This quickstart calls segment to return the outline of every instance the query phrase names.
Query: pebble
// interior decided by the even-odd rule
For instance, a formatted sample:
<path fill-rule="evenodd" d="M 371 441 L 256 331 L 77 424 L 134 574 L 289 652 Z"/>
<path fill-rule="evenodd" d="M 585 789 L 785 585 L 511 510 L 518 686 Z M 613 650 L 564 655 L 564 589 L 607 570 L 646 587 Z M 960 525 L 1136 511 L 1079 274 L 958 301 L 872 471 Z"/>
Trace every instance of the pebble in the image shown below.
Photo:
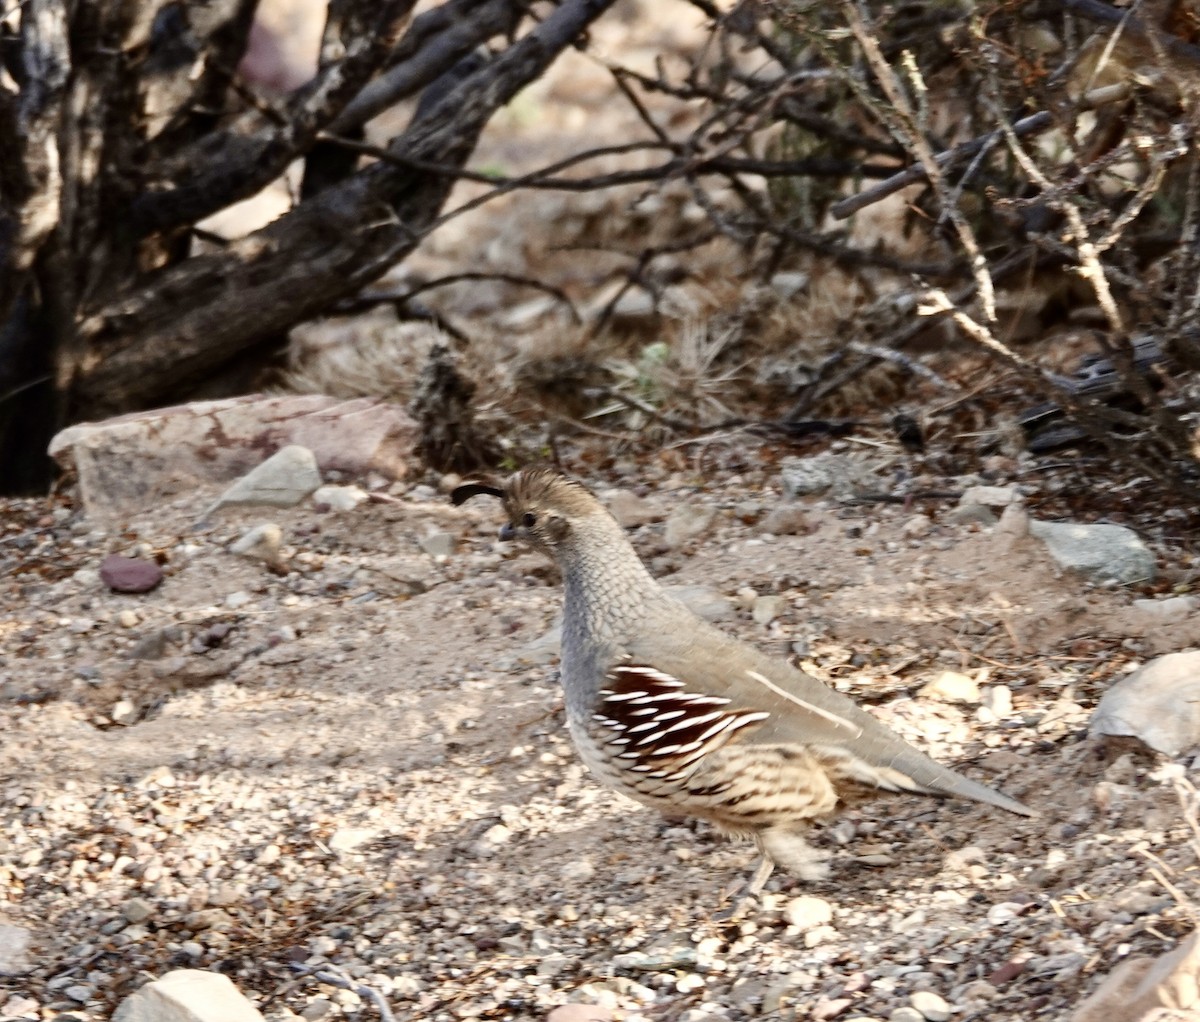
<path fill-rule="evenodd" d="M 231 609 L 239 609 L 248 605 L 254 601 L 254 597 L 251 594 L 244 591 L 236 591 L 226 596 L 225 601 L 225 605 Z"/>
<path fill-rule="evenodd" d="M 301 1012 L 301 1017 L 308 1022 L 316 1022 L 320 1019 L 325 1018 L 334 1008 L 333 1002 L 324 997 L 318 997 L 311 1001 Z"/>
<path fill-rule="evenodd" d="M 910 997 L 910 1003 L 927 1022 L 945 1022 L 951 1017 L 951 1009 L 947 1002 L 939 995 L 931 991 L 915 991 Z"/>
<path fill-rule="evenodd" d="M 457 546 L 457 537 L 450 532 L 440 531 L 422 537 L 418 540 L 418 544 L 425 553 L 434 557 L 449 557 L 454 554 Z"/>
<path fill-rule="evenodd" d="M 644 525 L 661 517 L 655 506 L 629 489 L 613 489 L 600 494 L 600 498 L 613 516 L 622 527 L 627 529 Z"/>
<path fill-rule="evenodd" d="M 358 486 L 325 485 L 317 488 L 312 495 L 312 500 L 315 505 L 324 506 L 333 511 L 342 512 L 352 510 L 368 498 L 368 494 Z"/>
<path fill-rule="evenodd" d="M 94 991 L 92 987 L 84 984 L 74 984 L 67 987 L 63 990 L 65 996 L 79 1003 L 87 1003 L 94 995 Z"/>
<path fill-rule="evenodd" d="M 969 487 L 965 490 L 959 500 L 959 506 L 1006 507 L 1020 500 L 1020 494 L 1015 486 L 991 486 L 981 485 Z"/>
<path fill-rule="evenodd" d="M 783 911 L 783 918 L 790 926 L 794 926 L 802 932 L 831 922 L 833 915 L 831 903 L 816 896 L 804 895 L 789 900 Z"/>
<path fill-rule="evenodd" d="M 251 559 L 261 560 L 271 565 L 278 565 L 280 561 L 280 551 L 283 533 L 279 525 L 272 522 L 268 522 L 257 525 L 246 532 L 228 548 L 233 553 Z"/>
<path fill-rule="evenodd" d="M 892 1011 L 889 1016 L 889 1022 L 925 1022 L 925 1017 L 920 1011 L 913 1007 L 909 1006 L 902 1006 Z"/>
<path fill-rule="evenodd" d="M 130 699 L 122 699 L 113 705 L 109 715 L 113 722 L 125 726 L 132 725 L 138 721 L 139 713 L 135 704 Z"/>
<path fill-rule="evenodd" d="M 930 533 L 933 527 L 933 522 L 927 515 L 919 514 L 906 521 L 902 528 L 903 535 L 909 538 L 919 538 L 925 536 Z"/>
<path fill-rule="evenodd" d="M 706 504 L 684 503 L 677 506 L 667 517 L 664 532 L 664 541 L 669 548 L 676 549 L 704 535 L 712 526 L 716 516 L 715 510 Z"/>
<path fill-rule="evenodd" d="M 135 610 L 126 608 L 119 612 L 116 619 L 118 624 L 122 627 L 127 629 L 136 627 L 139 623 L 139 617 Z"/>
<path fill-rule="evenodd" d="M 752 618 L 757 624 L 765 626 L 784 614 L 789 608 L 789 601 L 781 595 L 764 595 L 755 598 L 752 610 Z"/>
<path fill-rule="evenodd" d="M 970 704 L 977 704 L 981 697 L 978 683 L 969 676 L 954 671 L 942 671 L 918 691 L 919 696 L 946 702 Z"/>
<path fill-rule="evenodd" d="M 598 1004 L 565 1004 L 552 1009 L 546 1017 L 546 1022 L 610 1022 L 613 1016 L 612 1010 Z"/>
<path fill-rule="evenodd" d="M 109 589 L 116 592 L 131 593 L 142 593 L 150 591 L 160 584 L 163 578 L 162 568 L 155 562 L 139 558 L 132 558 L 114 554 L 105 558 L 100 565 L 100 578 Z"/>
<path fill-rule="evenodd" d="M 29 969 L 28 951 L 31 941 L 30 931 L 20 926 L 0 921 L 0 975 L 17 975 Z"/>

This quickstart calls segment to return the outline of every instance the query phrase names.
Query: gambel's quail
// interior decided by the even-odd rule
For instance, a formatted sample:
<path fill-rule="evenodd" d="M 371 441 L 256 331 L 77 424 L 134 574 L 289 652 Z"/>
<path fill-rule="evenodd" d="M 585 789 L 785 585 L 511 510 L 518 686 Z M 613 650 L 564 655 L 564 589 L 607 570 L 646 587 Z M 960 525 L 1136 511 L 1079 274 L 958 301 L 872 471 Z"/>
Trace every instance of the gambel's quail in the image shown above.
<path fill-rule="evenodd" d="M 585 487 L 549 469 L 534 468 L 515 473 L 503 488 L 476 483 L 461 485 L 451 496 L 456 505 L 482 493 L 500 498 L 509 521 L 500 530 L 501 540 L 520 539 L 558 561 L 565 590 L 560 672 L 570 732 L 584 762 L 602 783 L 666 813 L 707 818 L 726 831 L 752 836 L 764 856 L 746 894 L 758 894 L 776 864 L 808 880 L 824 876 L 828 869 L 801 835 L 805 821 L 830 816 L 839 803 L 879 790 L 967 798 L 1022 815 L 1035 815 L 1020 802 L 964 777 L 929 759 L 852 701 L 799 670 L 717 630 L 664 591 L 646 570 L 618 523 Z"/>

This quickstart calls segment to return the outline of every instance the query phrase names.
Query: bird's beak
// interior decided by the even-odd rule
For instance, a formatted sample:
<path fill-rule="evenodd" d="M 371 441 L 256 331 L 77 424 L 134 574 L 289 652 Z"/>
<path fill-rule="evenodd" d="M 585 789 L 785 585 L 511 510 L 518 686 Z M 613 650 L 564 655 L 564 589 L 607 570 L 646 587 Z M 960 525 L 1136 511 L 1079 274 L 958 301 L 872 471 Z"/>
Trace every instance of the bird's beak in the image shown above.
<path fill-rule="evenodd" d="M 516 538 L 516 532 L 511 523 L 506 523 L 499 529 L 499 539 L 505 542 L 510 541 Z"/>

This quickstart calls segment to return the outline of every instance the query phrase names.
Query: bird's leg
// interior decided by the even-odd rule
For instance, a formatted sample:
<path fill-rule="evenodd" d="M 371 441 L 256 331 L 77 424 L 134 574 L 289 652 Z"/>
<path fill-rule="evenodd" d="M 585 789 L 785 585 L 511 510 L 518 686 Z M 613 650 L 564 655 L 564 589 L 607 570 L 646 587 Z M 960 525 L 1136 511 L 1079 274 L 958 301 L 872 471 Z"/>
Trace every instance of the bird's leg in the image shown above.
<path fill-rule="evenodd" d="M 737 895 L 738 888 L 743 887 L 740 883 L 727 888 L 722 893 L 722 901 L 737 897 L 729 907 L 713 914 L 714 919 L 722 922 L 735 920 L 745 914 L 761 893 L 775 866 L 774 861 L 764 852 L 749 881 Z"/>

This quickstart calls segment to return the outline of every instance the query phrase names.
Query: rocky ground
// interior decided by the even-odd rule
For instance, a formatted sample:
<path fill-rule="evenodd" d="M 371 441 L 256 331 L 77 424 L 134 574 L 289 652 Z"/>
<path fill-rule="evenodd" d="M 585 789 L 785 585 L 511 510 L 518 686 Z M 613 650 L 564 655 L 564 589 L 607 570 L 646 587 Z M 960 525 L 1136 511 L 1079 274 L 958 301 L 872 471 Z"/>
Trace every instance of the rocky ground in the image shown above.
<path fill-rule="evenodd" d="M 7 822 L 0 839 L 0 962 L 9 970 L 0 1018 L 100 1020 L 146 979 L 183 966 L 222 971 L 271 1018 L 378 1018 L 371 991 L 401 1019 L 523 1019 L 570 1001 L 606 1007 L 623 1019 L 1062 1019 L 1122 959 L 1168 951 L 1191 928 L 1196 867 L 1183 767 L 1087 739 L 1088 712 L 1112 681 L 1148 657 L 1196 642 L 1194 620 L 1166 624 L 1132 600 L 1149 592 L 1089 583 L 1058 568 L 1035 538 L 1011 536 L 956 510 L 954 496 L 900 504 L 783 497 L 775 448 L 745 444 L 738 471 L 700 472 L 669 458 L 575 470 L 607 495 L 654 572 L 726 628 L 798 663 L 861 700 L 937 758 L 1024 800 L 1041 814 L 1030 821 L 972 805 L 893 796 L 852 811 L 821 830 L 816 841 L 835 854 L 831 879 L 807 885 L 777 874 L 760 908 L 737 923 L 716 918 L 755 854 L 699 825 L 664 819 L 598 787 L 580 766 L 566 736 L 554 667 L 558 582 L 550 564 L 495 540 L 499 511 L 487 502 L 451 508 L 444 480 L 359 480 L 382 496 L 341 513 L 310 501 L 288 510 L 229 507 L 204 517 L 217 491 L 194 493 L 107 527 L 83 514 L 72 495 L 7 504 L 0 559 L 5 612 L 0 616 L 0 790 Z M 160 561 L 166 581 L 145 596 L 111 593 L 97 569 L 112 552 Z M 1186 541 L 1151 518 L 1137 524 L 1177 588 L 1196 570 Z M 283 563 L 275 568 L 229 549 L 248 528 L 269 520 L 281 527 Z M 1035 514 L 1053 507 L 1055 484 L 1036 476 L 1019 485 Z M 949 494 L 979 478 L 924 479 Z"/>

